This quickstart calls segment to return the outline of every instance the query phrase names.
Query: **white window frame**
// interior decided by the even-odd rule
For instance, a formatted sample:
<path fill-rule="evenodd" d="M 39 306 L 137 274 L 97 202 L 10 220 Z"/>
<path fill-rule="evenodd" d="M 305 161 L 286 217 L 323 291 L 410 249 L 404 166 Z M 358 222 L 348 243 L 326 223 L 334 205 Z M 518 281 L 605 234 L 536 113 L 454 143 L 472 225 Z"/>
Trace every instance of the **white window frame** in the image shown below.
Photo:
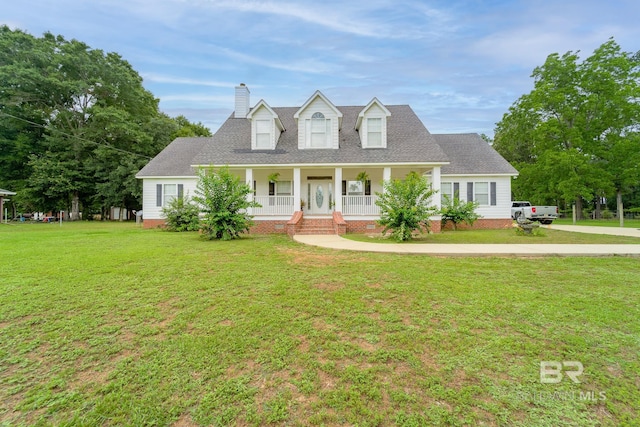
<path fill-rule="evenodd" d="M 453 192 L 454 187 L 454 183 L 452 182 L 441 182 L 441 190 L 440 188 L 441 196 L 441 203 L 444 205 L 446 202 L 445 196 L 448 196 L 450 201 L 452 201 L 454 196 Z M 445 186 L 449 186 L 448 190 L 445 189 Z"/>
<path fill-rule="evenodd" d="M 173 200 L 177 198 L 178 198 L 178 184 L 163 184 L 162 192 L 162 202 L 163 202 L 162 206 L 164 207 L 168 206 L 171 202 Z M 173 191 L 169 191 L 167 190 L 173 187 Z"/>
<path fill-rule="evenodd" d="M 293 194 L 292 191 L 292 181 L 284 180 L 286 181 L 277 181 L 275 185 L 275 192 L 276 196 L 290 196 Z"/>
<path fill-rule="evenodd" d="M 307 134 L 308 138 L 307 145 L 310 148 L 330 148 L 331 134 L 331 119 L 326 118 L 323 113 L 317 112 L 312 115 L 311 119 L 306 120 L 308 128 Z"/>
<path fill-rule="evenodd" d="M 489 182 L 474 182 L 474 186 L 473 190 L 474 198 L 473 200 L 477 202 L 482 206 L 490 206 L 490 186 Z M 486 186 L 486 192 L 480 192 L 478 188 L 482 186 Z M 486 201 L 479 199 L 486 197 Z"/>
<path fill-rule="evenodd" d="M 368 117 L 367 120 L 367 148 L 381 148 L 384 146 L 383 135 L 383 118 L 379 117 Z M 372 135 L 376 135 L 378 138 L 377 143 L 373 143 Z M 376 125 L 372 127 L 372 123 L 376 123 Z M 377 130 L 372 130 L 372 128 L 377 128 Z"/>
<path fill-rule="evenodd" d="M 255 129 L 256 134 L 255 145 L 255 149 L 267 149 L 271 148 L 272 132 L 272 120 L 262 120 L 256 120 Z"/>

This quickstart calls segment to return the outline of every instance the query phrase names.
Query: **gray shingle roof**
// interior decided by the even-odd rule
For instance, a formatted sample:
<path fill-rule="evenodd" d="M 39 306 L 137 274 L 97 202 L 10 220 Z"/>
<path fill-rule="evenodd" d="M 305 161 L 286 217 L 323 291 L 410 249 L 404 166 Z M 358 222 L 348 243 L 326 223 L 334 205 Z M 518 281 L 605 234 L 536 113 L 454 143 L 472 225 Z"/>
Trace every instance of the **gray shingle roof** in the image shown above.
<path fill-rule="evenodd" d="M 458 174 L 507 174 L 518 175 L 517 170 L 496 151 L 479 135 L 470 133 L 468 134 L 433 134 L 434 138 L 446 154 L 450 160 L 450 164 L 442 167 L 441 173 L 453 175 Z"/>
<path fill-rule="evenodd" d="M 451 163 L 443 166 L 442 174 L 517 174 L 516 170 L 477 134 L 449 134 L 431 135 L 410 107 L 406 105 L 387 106 L 391 114 L 387 123 L 387 148 L 373 149 L 362 149 L 355 125 L 359 113 L 365 107 L 359 106 L 337 107 L 343 114 L 339 149 L 298 149 L 298 126 L 293 116 L 299 107 L 273 108 L 281 120 L 286 130 L 281 135 L 275 150 L 251 150 L 251 127 L 248 119 L 234 118 L 232 114 L 212 137 L 179 138 L 175 140 L 138 172 L 137 177 L 168 176 L 196 176 L 191 165 L 259 165 L 338 164 Z"/>
<path fill-rule="evenodd" d="M 299 107 L 273 108 L 281 120 L 286 130 L 281 135 L 275 150 L 251 151 L 251 133 L 249 120 L 230 117 L 215 134 L 213 143 L 206 144 L 201 153 L 194 158 L 193 162 L 198 165 L 289 164 L 313 164 L 356 163 L 360 164 L 399 163 L 446 162 L 447 158 L 428 131 L 408 105 L 386 107 L 392 112 L 387 122 L 387 148 L 375 149 L 362 149 L 358 132 L 355 129 L 357 117 L 363 106 L 337 107 L 343 114 L 339 149 L 298 149 L 298 126 L 293 116 Z"/>
<path fill-rule="evenodd" d="M 206 143 L 211 143 L 212 139 L 203 137 L 193 138 L 186 138 L 182 137 L 176 139 L 171 143 L 138 172 L 137 177 L 168 176 L 196 176 L 195 172 L 191 166 L 193 158 L 200 152 Z"/>

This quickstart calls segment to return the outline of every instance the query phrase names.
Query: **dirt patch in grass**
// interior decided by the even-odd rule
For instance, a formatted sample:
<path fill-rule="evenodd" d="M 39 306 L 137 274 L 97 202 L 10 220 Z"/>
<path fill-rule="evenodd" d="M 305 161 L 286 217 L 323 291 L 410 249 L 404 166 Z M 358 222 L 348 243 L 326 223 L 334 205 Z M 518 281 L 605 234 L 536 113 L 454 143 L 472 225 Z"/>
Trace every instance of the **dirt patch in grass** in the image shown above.
<path fill-rule="evenodd" d="M 299 352 L 304 354 L 308 353 L 310 348 L 310 344 L 308 339 L 305 335 L 301 335 L 297 337 L 299 342 L 297 349 Z"/>
<path fill-rule="evenodd" d="M 79 371 L 74 378 L 69 384 L 70 387 L 76 389 L 81 389 L 87 387 L 91 385 L 101 386 L 106 384 L 110 374 L 113 370 L 106 369 L 100 370 L 98 366 L 86 369 L 83 371 Z"/>
<path fill-rule="evenodd" d="M 317 283 L 313 285 L 313 287 L 320 290 L 329 291 L 336 291 L 340 290 L 344 288 L 344 283 L 326 283 L 322 282 L 324 283 Z"/>
<path fill-rule="evenodd" d="M 311 252 L 305 248 L 299 247 L 295 249 L 287 248 L 278 249 L 279 251 L 289 257 L 288 261 L 294 264 L 302 264 L 307 265 L 316 263 L 320 263 L 323 265 L 331 265 L 335 264 L 339 257 L 334 255 L 322 254 Z"/>
<path fill-rule="evenodd" d="M 357 338 L 353 340 L 350 341 L 354 343 L 358 346 L 358 347 L 367 352 L 371 353 L 378 349 L 378 345 L 361 338 Z"/>
<path fill-rule="evenodd" d="M 189 427 L 198 426 L 198 424 L 194 422 L 190 414 L 185 413 L 172 424 L 170 425 L 173 427 Z"/>
<path fill-rule="evenodd" d="M 161 329 L 163 333 L 167 328 L 175 319 L 179 313 L 179 308 L 176 307 L 176 304 L 180 301 L 178 297 L 174 297 L 162 302 L 158 303 L 158 308 L 163 315 L 165 315 L 164 319 L 159 322 L 155 325 Z"/>

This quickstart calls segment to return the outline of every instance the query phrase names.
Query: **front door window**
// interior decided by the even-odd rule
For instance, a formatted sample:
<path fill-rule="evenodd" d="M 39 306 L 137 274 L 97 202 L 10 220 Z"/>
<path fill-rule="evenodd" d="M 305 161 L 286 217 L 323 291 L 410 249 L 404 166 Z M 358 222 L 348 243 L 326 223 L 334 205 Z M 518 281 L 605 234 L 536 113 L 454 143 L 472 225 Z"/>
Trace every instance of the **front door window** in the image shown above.
<path fill-rule="evenodd" d="M 323 208 L 324 200 L 324 192 L 323 187 L 320 183 L 316 188 L 315 200 L 317 209 L 321 210 Z"/>

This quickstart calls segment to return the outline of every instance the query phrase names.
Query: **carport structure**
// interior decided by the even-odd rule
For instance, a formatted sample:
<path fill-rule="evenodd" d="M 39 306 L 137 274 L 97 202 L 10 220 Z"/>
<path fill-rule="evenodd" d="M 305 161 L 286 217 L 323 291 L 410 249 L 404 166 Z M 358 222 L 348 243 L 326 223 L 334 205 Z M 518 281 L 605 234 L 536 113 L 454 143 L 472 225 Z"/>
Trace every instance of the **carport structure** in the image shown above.
<path fill-rule="evenodd" d="M 9 190 L 0 189 L 0 223 L 2 223 L 4 219 L 3 214 L 4 216 L 4 198 L 8 196 L 12 196 L 17 194 L 15 192 L 7 191 Z"/>

